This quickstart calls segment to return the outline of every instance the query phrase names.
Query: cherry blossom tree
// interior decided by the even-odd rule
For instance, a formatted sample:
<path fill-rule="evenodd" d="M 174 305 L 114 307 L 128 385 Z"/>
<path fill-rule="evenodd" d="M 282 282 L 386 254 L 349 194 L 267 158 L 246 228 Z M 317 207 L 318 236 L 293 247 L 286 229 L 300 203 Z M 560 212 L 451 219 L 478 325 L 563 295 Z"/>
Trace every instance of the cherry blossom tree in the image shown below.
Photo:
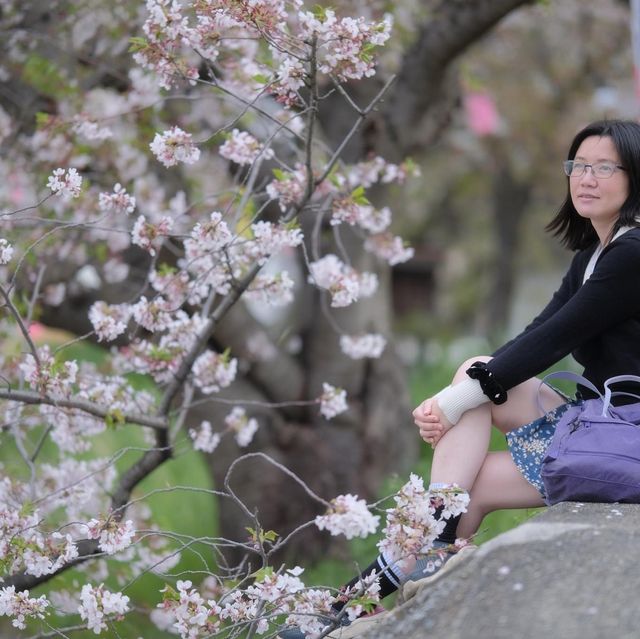
<path fill-rule="evenodd" d="M 149 570 L 168 578 L 151 617 L 158 627 L 184 637 L 264 635 L 284 623 L 296 623 L 309 633 L 326 634 L 332 591 L 304 587 L 300 568 L 278 569 L 275 560 L 315 528 L 350 538 L 375 533 L 380 521 L 363 500 L 344 490 L 361 469 L 349 453 L 360 433 L 354 426 L 366 416 L 365 432 L 386 420 L 382 435 L 395 426 L 389 415 L 403 404 L 393 355 L 387 347 L 388 316 L 375 316 L 375 295 L 388 296 L 388 267 L 410 259 L 413 251 L 392 229 L 392 209 L 374 203 L 382 189 L 419 175 L 416 165 L 405 156 L 419 141 L 404 130 L 437 100 L 416 93 L 416 66 L 376 75 L 379 55 L 390 39 L 394 19 L 376 8 L 357 18 L 322 7 L 311 10 L 300 1 L 148 0 L 145 8 L 127 3 L 56 3 L 45 10 L 4 2 L 1 17 L 9 34 L 10 58 L 2 71 L 23 100 L 0 110 L 0 132 L 4 141 L 0 294 L 6 312 L 2 331 L 18 336 L 20 347 L 2 356 L 3 437 L 10 439 L 22 463 L 22 476 L 3 475 L 0 484 L 0 549 L 4 578 L 0 594 L 0 611 L 19 630 L 32 618 L 58 634 L 85 627 L 99 634 L 136 609 L 124 584 L 107 583 L 109 561 L 117 561 L 131 581 Z M 213 548 L 218 569 L 199 584 L 170 575 L 181 554 L 192 542 L 155 528 L 144 508 L 148 496 L 137 492 L 141 482 L 186 445 L 208 454 L 219 489 L 210 493 L 241 514 L 222 522 L 223 538 L 204 540 Z M 403 555 L 426 555 L 442 524 L 432 516 L 443 503 L 448 515 L 463 511 L 455 489 L 431 496 L 414 476 L 387 514 L 385 544 Z M 435 42 L 444 62 L 522 1 L 458 4 L 456 39 L 437 26 L 418 35 L 417 43 Z M 302 490 L 310 506 L 298 509 L 307 522 L 277 530 L 264 495 L 247 493 L 244 472 L 257 466 Z M 70 328 L 110 350 L 102 367 L 65 356 L 68 343 L 55 348 L 33 342 L 35 319 Z M 145 439 L 133 463 L 118 465 L 124 451 L 96 454 L 93 440 L 108 428 L 140 431 Z M 312 434 L 294 435 L 293 464 L 283 465 L 261 451 L 238 456 L 248 446 L 268 450 L 298 422 Z M 358 584 L 344 613 L 353 618 L 378 598 L 374 579 Z M 314 316 L 314 331 L 293 322 L 274 332 L 280 306 L 293 304 L 298 314 Z M 83 569 L 87 581 L 77 593 L 56 592 L 55 581 L 70 569 Z M 326 487 L 327 472 L 309 477 L 338 451 L 340 470 Z M 378 123 L 384 103 L 388 126 L 372 146 L 371 122 Z M 45 36 L 50 22 L 72 44 L 69 51 Z M 77 615 L 78 625 L 54 622 L 53 611 Z M 372 382 L 387 392 L 372 398 L 361 389 Z M 317 358 L 324 364 L 305 376 L 305 362 Z M 48 595 L 30 596 L 31 589 L 51 582 Z M 443 83 L 442 70 L 431 65 L 431 78 Z M 304 463 L 311 458 L 320 459 L 305 474 Z M 432 123 L 420 141 L 436 135 Z M 407 436 L 396 434 L 399 453 Z M 416 47 L 406 55 L 426 58 Z M 262 323 L 269 306 L 271 323 Z"/>

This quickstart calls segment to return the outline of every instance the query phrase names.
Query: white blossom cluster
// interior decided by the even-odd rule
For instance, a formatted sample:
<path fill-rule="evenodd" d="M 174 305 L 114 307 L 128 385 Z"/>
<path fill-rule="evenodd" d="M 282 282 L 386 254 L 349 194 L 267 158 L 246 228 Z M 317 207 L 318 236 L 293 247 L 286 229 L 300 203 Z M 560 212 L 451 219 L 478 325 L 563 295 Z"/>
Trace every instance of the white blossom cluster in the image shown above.
<path fill-rule="evenodd" d="M 167 382 L 177 373 L 185 355 L 189 350 L 206 324 L 206 320 L 197 314 L 190 317 L 183 313 L 176 313 L 172 322 L 156 341 L 141 339 L 135 340 L 122 350 L 115 359 L 114 365 L 123 372 L 136 372 L 144 374 L 150 374 L 156 382 L 161 383 Z M 209 366 L 208 355 L 197 365 L 201 374 L 200 381 L 205 387 L 211 382 L 215 384 L 216 371 Z M 227 373 L 223 371 L 220 376 L 223 382 Z M 223 368 L 228 369 L 228 366 L 223 364 Z"/>
<path fill-rule="evenodd" d="M 386 230 L 391 222 L 391 212 L 389 208 L 375 209 L 372 205 L 355 203 L 351 197 L 334 200 L 332 207 L 331 225 L 336 226 L 343 222 L 345 222 L 353 226 L 356 225 L 371 233 L 380 233 Z"/>
<path fill-rule="evenodd" d="M 285 269 L 279 273 L 273 274 L 258 274 L 245 293 L 246 298 L 249 300 L 257 301 L 270 306 L 283 306 L 292 302 L 294 298 L 293 291 L 296 283 L 291 278 Z"/>
<path fill-rule="evenodd" d="M 131 242 L 134 244 L 147 251 L 150 255 L 155 256 L 158 245 L 162 242 L 163 238 L 169 236 L 173 227 L 174 222 L 170 217 L 164 216 L 156 223 L 150 222 L 144 215 L 140 215 L 135 222 L 131 232 Z"/>
<path fill-rule="evenodd" d="M 281 172 L 276 174 L 276 178 L 269 183 L 266 188 L 266 192 L 270 199 L 278 201 L 280 207 L 282 211 L 286 211 L 289 205 L 298 203 L 302 198 L 305 191 L 305 187 L 307 179 L 307 172 L 305 166 L 298 163 L 292 172 Z"/>
<path fill-rule="evenodd" d="M 314 523 L 321 530 L 327 530 L 333 535 L 344 535 L 348 540 L 357 537 L 365 537 L 376 532 L 379 524 L 380 517 L 370 512 L 365 501 L 351 494 L 337 496 L 331 500 L 329 509 L 326 514 L 316 517 Z"/>
<path fill-rule="evenodd" d="M 132 520 L 126 520 L 123 524 L 113 519 L 106 521 L 99 520 L 94 518 L 89 521 L 86 525 L 88 532 L 87 537 L 91 539 L 98 539 L 98 546 L 101 551 L 111 555 L 119 552 L 128 548 L 131 544 L 135 535 L 136 531 Z"/>
<path fill-rule="evenodd" d="M 60 168 L 56 168 L 48 179 L 47 186 L 53 193 L 58 195 L 64 202 L 79 197 L 81 190 L 82 178 L 74 167 L 67 170 Z"/>
<path fill-rule="evenodd" d="M 300 12 L 301 33 L 302 37 L 310 38 L 315 34 L 323 44 L 321 51 L 319 68 L 321 72 L 334 75 L 341 80 L 352 80 L 375 75 L 375 59 L 371 56 L 363 55 L 363 49 L 384 45 L 390 36 L 392 20 L 390 15 L 386 15 L 383 21 L 378 23 L 368 23 L 363 17 L 355 19 L 348 17 L 338 19 L 332 9 L 326 9 L 322 17 L 310 12 Z"/>
<path fill-rule="evenodd" d="M 100 126 L 97 122 L 85 117 L 78 115 L 73 118 L 73 123 L 72 130 L 78 135 L 90 141 L 102 141 L 113 137 L 114 133 L 112 129 L 108 127 Z"/>
<path fill-rule="evenodd" d="M 123 304 L 109 304 L 103 301 L 97 301 L 90 307 L 88 315 L 97 337 L 99 341 L 112 341 L 125 332 L 127 328 L 131 315 L 131 310 L 129 305 Z"/>
<path fill-rule="evenodd" d="M 49 346 L 45 345 L 38 349 L 38 362 L 31 353 L 26 354 L 23 360 L 19 365 L 19 369 L 24 376 L 25 381 L 32 389 L 52 397 L 68 397 L 72 392 L 77 377 L 78 365 L 75 360 L 67 361 L 59 364 L 51 354 Z"/>
<path fill-rule="evenodd" d="M 255 418 L 248 418 L 245 410 L 240 407 L 234 407 L 229 415 L 226 416 L 225 423 L 230 430 L 235 433 L 235 439 L 238 445 L 243 448 L 249 445 L 258 429 L 259 425 Z"/>
<path fill-rule="evenodd" d="M 105 213 L 126 214 L 130 214 L 134 212 L 136 204 L 135 197 L 128 194 L 126 190 L 120 183 L 116 183 L 112 193 L 106 193 L 104 192 L 99 194 L 99 209 Z"/>
<path fill-rule="evenodd" d="M 345 307 L 355 302 L 362 297 L 368 297 L 374 294 L 378 286 L 378 280 L 375 274 L 367 272 L 359 273 L 354 269 L 343 262 L 335 254 L 328 254 L 318 260 L 309 264 L 309 282 L 329 291 L 331 295 L 331 307 Z"/>
<path fill-rule="evenodd" d="M 129 611 L 129 597 L 120 593 L 115 593 L 108 590 L 101 584 L 97 588 L 89 584 L 85 584 L 82 588 L 80 597 L 81 603 L 78 609 L 80 616 L 86 623 L 88 628 L 96 634 L 100 634 L 102 631 L 107 629 L 106 618 L 113 616 L 121 616 Z"/>
<path fill-rule="evenodd" d="M 47 613 L 49 602 L 44 595 L 37 598 L 29 597 L 29 590 L 18 592 L 15 591 L 15 586 L 0 588 L 0 616 L 13 617 L 12 621 L 12 625 L 19 629 L 25 629 L 27 618 L 40 619 L 44 619 Z"/>
<path fill-rule="evenodd" d="M 6 504 L 0 504 L 0 561 L 8 567 L 8 571 L 12 573 L 22 570 L 27 574 L 37 577 L 54 573 L 67 563 L 74 560 L 78 555 L 78 551 L 70 535 L 63 535 L 56 532 L 46 535 L 39 531 L 40 517 L 38 511 L 28 514 L 23 514 L 18 510 Z"/>
<path fill-rule="evenodd" d="M 269 257 L 287 249 L 296 248 L 302 243 L 303 237 L 300 228 L 263 221 L 258 221 L 250 226 L 247 233 L 250 237 L 238 237 L 232 233 L 219 212 L 213 212 L 208 223 L 199 223 L 195 225 L 189 237 L 185 241 L 185 251 L 184 266 L 194 280 L 186 283 L 187 293 L 191 301 L 199 301 L 207 297 L 211 290 L 224 296 L 230 291 L 233 281 L 240 278 L 255 263 L 264 264 Z M 286 273 L 278 275 L 263 276 L 253 286 L 255 296 L 265 285 L 272 289 L 275 296 L 275 304 L 289 298 L 288 291 L 294 285 Z"/>
<path fill-rule="evenodd" d="M 348 409 L 348 405 L 346 401 L 346 391 L 343 389 L 337 388 L 325 382 L 323 385 L 323 392 L 319 400 L 321 405 L 319 410 L 326 419 L 331 419 L 340 414 Z"/>
<path fill-rule="evenodd" d="M 375 570 L 372 570 L 370 574 L 365 576 L 358 580 L 355 584 L 344 591 L 343 596 L 349 600 L 347 608 L 347 614 L 348 618 L 351 622 L 360 617 L 365 610 L 365 605 L 369 605 L 374 604 L 380 601 L 380 589 L 379 576 Z"/>
<path fill-rule="evenodd" d="M 234 381 L 237 371 L 237 359 L 233 358 L 229 358 L 227 354 L 220 354 L 210 350 L 207 350 L 198 357 L 194 363 L 192 370 L 194 382 L 203 393 L 208 394 L 219 392 L 221 388 L 226 388 Z"/>
<path fill-rule="evenodd" d="M 193 586 L 191 581 L 178 580 L 176 584 L 177 591 L 168 587 L 164 589 L 164 601 L 158 605 L 158 611 L 150 616 L 159 628 L 174 632 L 184 639 L 194 639 L 213 635 L 221 630 L 225 622 L 239 626 L 254 622 L 257 635 L 263 635 L 270 630 L 270 622 L 285 615 L 285 623 L 296 625 L 308 636 L 318 635 L 326 626 L 326 616 L 332 614 L 331 605 L 335 596 L 327 589 L 307 589 L 299 577 L 303 570 L 297 567 L 281 573 L 268 569 L 245 590 L 237 589 L 226 592 L 217 599 L 203 597 Z"/>
<path fill-rule="evenodd" d="M 131 315 L 136 322 L 138 324 L 150 332 L 163 331 L 170 327 L 175 313 L 175 309 L 171 303 L 161 295 L 155 297 L 151 300 L 147 300 L 146 296 L 141 296 L 139 300 L 131 306 Z"/>
<path fill-rule="evenodd" d="M 221 440 L 221 434 L 213 432 L 210 421 L 204 420 L 198 429 L 190 429 L 189 434 L 193 442 L 194 449 L 208 453 L 212 453 L 218 446 Z"/>
<path fill-rule="evenodd" d="M 194 448 L 211 454 L 217 447 L 225 434 L 229 433 L 233 435 L 238 445 L 242 448 L 247 447 L 251 442 L 259 427 L 258 421 L 254 418 L 249 418 L 243 408 L 239 407 L 234 407 L 230 413 L 224 418 L 226 429 L 223 433 L 214 432 L 209 421 L 203 421 L 198 429 L 190 429 L 189 434 L 193 442 Z"/>
<path fill-rule="evenodd" d="M 352 336 L 346 335 L 340 336 L 340 347 L 343 353 L 353 359 L 372 358 L 376 358 L 380 357 L 386 345 L 386 339 L 380 334 L 369 333 L 367 334 Z"/>
<path fill-rule="evenodd" d="M 178 127 L 175 126 L 161 134 L 156 134 L 153 141 L 150 145 L 150 149 L 156 157 L 166 168 L 177 165 L 180 161 L 186 164 L 192 164 L 198 161 L 200 157 L 200 149 L 195 145 L 191 134 L 187 133 Z"/>
<path fill-rule="evenodd" d="M 222 157 L 241 165 L 252 164 L 260 155 L 265 161 L 274 157 L 273 149 L 266 148 L 253 136 L 247 132 L 233 129 L 228 138 L 220 147 L 219 152 Z"/>
<path fill-rule="evenodd" d="M 13 256 L 14 251 L 14 247 L 5 239 L 0 239 L 0 265 L 4 265 L 9 263 Z"/>
<path fill-rule="evenodd" d="M 382 259 L 386 260 L 391 266 L 408 261 L 414 256 L 414 249 L 405 245 L 404 241 L 399 236 L 395 236 L 390 233 L 381 233 L 368 238 L 365 243 L 365 249 L 373 253 Z"/>
<path fill-rule="evenodd" d="M 388 162 L 383 158 L 379 156 L 374 157 L 350 166 L 346 175 L 346 182 L 352 190 L 358 187 L 368 188 L 379 182 L 386 184 L 395 182 L 402 183 L 409 177 L 418 177 L 420 173 L 419 167 L 411 162 L 406 162 L 399 165 Z"/>
<path fill-rule="evenodd" d="M 409 480 L 394 498 L 396 504 L 394 508 L 387 509 L 386 527 L 383 529 L 384 537 L 378 544 L 378 548 L 392 561 L 401 560 L 411 556 L 416 557 L 427 555 L 435 540 L 444 528 L 448 518 L 465 512 L 468 502 L 468 496 L 455 485 L 431 493 L 424 488 L 423 479 L 412 473 Z M 440 519 L 433 517 L 438 507 L 443 507 Z"/>

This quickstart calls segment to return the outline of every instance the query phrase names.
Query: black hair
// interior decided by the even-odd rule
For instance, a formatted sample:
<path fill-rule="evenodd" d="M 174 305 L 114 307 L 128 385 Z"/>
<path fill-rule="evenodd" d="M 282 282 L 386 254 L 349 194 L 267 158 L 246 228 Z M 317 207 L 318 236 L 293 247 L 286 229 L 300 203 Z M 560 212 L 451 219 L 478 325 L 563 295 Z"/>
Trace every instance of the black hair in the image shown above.
<path fill-rule="evenodd" d="M 640 226 L 638 218 L 640 214 L 640 123 L 628 120 L 604 120 L 591 123 L 576 134 L 569 149 L 567 160 L 573 160 L 580 146 L 585 139 L 592 136 L 610 137 L 619 155 L 621 164 L 626 170 L 629 186 L 629 195 L 621 207 L 619 216 L 611 232 L 611 237 L 623 226 Z M 546 229 L 559 237 L 563 245 L 572 250 L 580 250 L 586 248 L 599 239 L 590 221 L 577 213 L 572 201 L 569 188 L 569 178 L 567 178 L 567 196 L 561 207 Z"/>

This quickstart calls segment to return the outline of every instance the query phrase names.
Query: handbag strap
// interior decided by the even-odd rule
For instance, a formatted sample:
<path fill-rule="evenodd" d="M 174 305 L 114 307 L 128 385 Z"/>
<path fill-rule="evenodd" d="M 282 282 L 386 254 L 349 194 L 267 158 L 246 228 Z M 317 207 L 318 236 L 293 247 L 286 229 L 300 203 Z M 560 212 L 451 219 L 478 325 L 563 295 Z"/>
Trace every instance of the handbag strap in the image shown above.
<path fill-rule="evenodd" d="M 569 371 L 558 371 L 546 375 L 541 381 L 539 390 L 537 396 L 537 403 L 540 410 L 544 413 L 547 413 L 541 405 L 540 396 L 540 389 L 549 379 L 563 379 L 574 382 L 591 390 L 603 401 L 602 415 L 606 416 L 610 406 L 612 397 L 622 395 L 633 397 L 640 401 L 640 396 L 632 393 L 611 390 L 610 385 L 624 381 L 640 383 L 640 376 L 630 375 L 622 375 L 611 377 L 604 382 L 604 396 L 597 388 L 597 387 L 583 376 Z"/>
<path fill-rule="evenodd" d="M 612 396 L 623 395 L 633 397 L 640 400 L 640 395 L 627 392 L 612 392 L 609 385 L 619 382 L 624 382 L 624 381 L 640 383 L 640 377 L 633 375 L 621 375 L 612 377 L 606 380 L 604 384 L 605 392 L 603 400 L 605 409 L 608 409 Z"/>
<path fill-rule="evenodd" d="M 547 412 L 541 404 L 540 393 L 542 386 L 552 379 L 563 379 L 574 382 L 589 389 L 595 393 L 599 398 L 603 400 L 603 415 L 606 415 L 606 411 L 608 404 L 605 400 L 605 398 L 593 383 L 581 375 L 568 371 L 558 371 L 547 374 L 543 377 L 540 383 L 537 396 L 537 404 L 543 415 Z M 636 379 L 640 382 L 640 377 Z"/>

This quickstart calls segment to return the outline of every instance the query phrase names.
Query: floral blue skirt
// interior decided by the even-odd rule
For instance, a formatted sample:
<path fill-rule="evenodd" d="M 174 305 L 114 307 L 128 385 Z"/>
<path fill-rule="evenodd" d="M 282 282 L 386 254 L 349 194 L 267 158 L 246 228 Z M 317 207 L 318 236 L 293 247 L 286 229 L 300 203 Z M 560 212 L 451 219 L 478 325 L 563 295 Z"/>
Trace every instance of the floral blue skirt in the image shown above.
<path fill-rule="evenodd" d="M 541 466 L 548 447 L 555 432 L 556 425 L 563 413 L 571 406 L 581 402 L 567 397 L 567 402 L 550 411 L 543 416 L 529 423 L 515 429 L 506 434 L 507 444 L 512 457 L 517 467 L 528 482 L 537 488 L 541 495 L 545 497 L 544 488 L 541 477 Z"/>

